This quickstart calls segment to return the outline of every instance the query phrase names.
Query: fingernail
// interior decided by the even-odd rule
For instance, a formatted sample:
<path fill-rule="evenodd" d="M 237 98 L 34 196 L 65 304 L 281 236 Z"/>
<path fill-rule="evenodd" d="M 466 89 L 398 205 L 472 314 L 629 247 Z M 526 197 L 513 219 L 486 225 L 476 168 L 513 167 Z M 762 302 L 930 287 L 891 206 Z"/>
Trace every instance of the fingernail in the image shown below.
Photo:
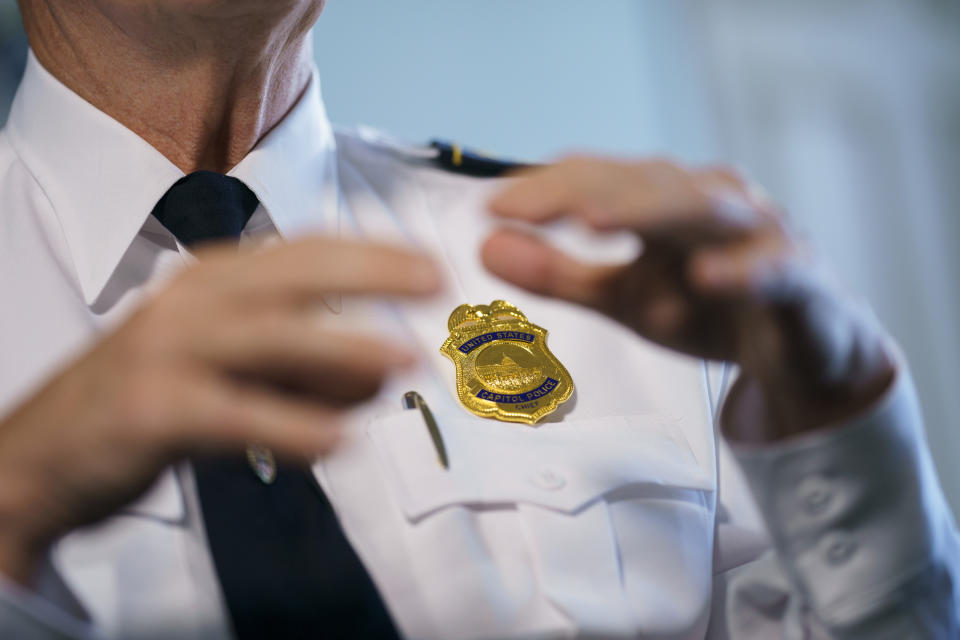
<path fill-rule="evenodd" d="M 388 362 L 391 366 L 404 367 L 409 366 L 416 362 L 417 358 L 415 353 L 407 349 L 393 346 L 386 350 L 386 354 Z"/>

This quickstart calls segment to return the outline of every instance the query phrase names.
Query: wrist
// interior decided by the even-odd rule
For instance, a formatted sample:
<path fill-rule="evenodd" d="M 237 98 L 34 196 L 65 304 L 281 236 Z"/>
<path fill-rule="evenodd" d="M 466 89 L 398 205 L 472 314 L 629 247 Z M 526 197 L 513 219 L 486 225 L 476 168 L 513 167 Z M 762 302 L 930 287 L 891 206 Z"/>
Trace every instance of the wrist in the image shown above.
<path fill-rule="evenodd" d="M 847 421 L 864 412 L 886 392 L 895 377 L 895 361 L 881 336 L 865 332 L 859 336 L 842 360 L 843 366 L 833 370 L 829 375 L 791 376 L 776 372 L 763 376 L 745 370 L 732 387 L 724 406 L 721 422 L 725 435 L 733 441 L 758 444 L 772 442 Z"/>

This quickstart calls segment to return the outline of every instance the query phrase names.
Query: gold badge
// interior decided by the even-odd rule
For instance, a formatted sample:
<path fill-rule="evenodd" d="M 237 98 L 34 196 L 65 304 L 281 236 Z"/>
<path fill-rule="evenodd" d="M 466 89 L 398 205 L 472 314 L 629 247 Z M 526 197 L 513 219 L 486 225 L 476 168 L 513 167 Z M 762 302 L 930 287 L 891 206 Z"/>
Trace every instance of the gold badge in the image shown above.
<path fill-rule="evenodd" d="M 534 424 L 571 397 L 574 387 L 571 375 L 546 346 L 547 330 L 531 323 L 518 308 L 502 300 L 495 300 L 489 305 L 461 305 L 453 311 L 448 321 L 450 335 L 440 349 L 456 366 L 458 396 L 465 407 L 476 415 L 507 421 Z"/>

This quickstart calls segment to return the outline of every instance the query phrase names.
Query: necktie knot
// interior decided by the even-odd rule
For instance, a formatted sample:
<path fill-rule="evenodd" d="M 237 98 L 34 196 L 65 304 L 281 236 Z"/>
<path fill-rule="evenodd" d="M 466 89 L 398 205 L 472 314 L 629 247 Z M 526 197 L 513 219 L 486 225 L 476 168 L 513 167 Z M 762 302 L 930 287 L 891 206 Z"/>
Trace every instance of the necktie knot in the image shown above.
<path fill-rule="evenodd" d="M 154 208 L 153 215 L 186 247 L 214 240 L 237 239 L 259 203 L 257 196 L 239 179 L 208 171 L 196 171 L 180 179 L 167 191 Z"/>

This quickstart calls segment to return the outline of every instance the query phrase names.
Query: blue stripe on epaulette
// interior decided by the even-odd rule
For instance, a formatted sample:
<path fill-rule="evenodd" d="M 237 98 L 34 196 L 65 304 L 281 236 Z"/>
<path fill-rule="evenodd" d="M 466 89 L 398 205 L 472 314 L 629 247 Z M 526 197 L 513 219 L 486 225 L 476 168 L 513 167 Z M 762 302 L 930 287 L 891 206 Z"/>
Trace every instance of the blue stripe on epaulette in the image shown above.
<path fill-rule="evenodd" d="M 443 169 L 456 173 L 476 177 L 500 177 L 511 171 L 522 169 L 533 165 L 491 157 L 475 151 L 463 148 L 456 144 L 438 140 L 432 140 L 429 145 L 439 152 L 434 162 Z"/>

